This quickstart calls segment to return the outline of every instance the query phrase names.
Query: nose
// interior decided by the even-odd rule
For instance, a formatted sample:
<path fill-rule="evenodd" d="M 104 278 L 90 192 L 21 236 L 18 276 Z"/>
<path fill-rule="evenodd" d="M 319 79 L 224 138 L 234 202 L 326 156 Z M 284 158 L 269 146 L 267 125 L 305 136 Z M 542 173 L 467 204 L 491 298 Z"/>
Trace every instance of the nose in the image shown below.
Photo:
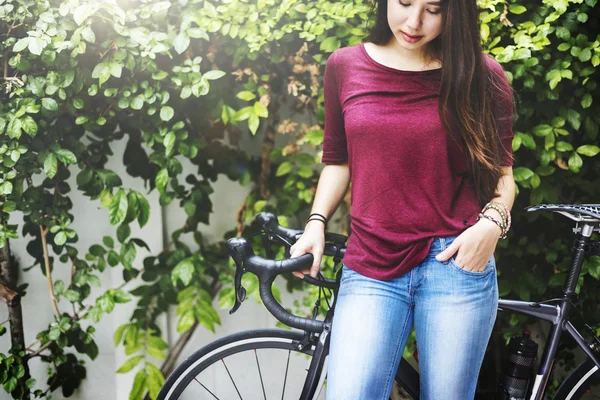
<path fill-rule="evenodd" d="M 412 33 L 415 33 L 419 31 L 422 25 L 422 12 L 416 7 L 413 8 L 415 9 L 410 11 L 412 11 L 409 15 L 407 21 L 407 25 L 412 31 Z"/>

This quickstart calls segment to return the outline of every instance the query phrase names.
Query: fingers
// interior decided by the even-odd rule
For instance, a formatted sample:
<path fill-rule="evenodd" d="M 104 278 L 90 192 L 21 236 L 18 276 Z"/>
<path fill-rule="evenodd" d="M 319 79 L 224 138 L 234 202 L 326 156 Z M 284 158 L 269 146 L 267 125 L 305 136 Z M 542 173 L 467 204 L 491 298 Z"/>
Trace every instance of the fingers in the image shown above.
<path fill-rule="evenodd" d="M 317 247 L 313 248 L 313 263 L 310 268 L 310 275 L 314 278 L 316 278 L 320 268 L 321 268 L 321 260 L 323 257 L 323 249 L 319 248 L 320 247 Z"/>
<path fill-rule="evenodd" d="M 436 260 L 439 261 L 445 261 L 452 257 L 458 250 L 460 246 L 460 245 L 456 239 L 450 246 L 436 256 Z"/>

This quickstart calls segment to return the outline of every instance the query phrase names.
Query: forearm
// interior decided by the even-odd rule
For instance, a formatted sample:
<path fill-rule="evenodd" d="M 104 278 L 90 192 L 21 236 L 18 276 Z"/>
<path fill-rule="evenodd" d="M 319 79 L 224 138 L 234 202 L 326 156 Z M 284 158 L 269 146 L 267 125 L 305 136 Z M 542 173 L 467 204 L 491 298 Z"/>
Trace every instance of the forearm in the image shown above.
<path fill-rule="evenodd" d="M 514 179 L 512 172 L 512 167 L 503 167 L 503 174 L 498 183 L 496 191 L 497 195 L 493 200 L 501 202 L 506 205 L 511 210 L 514 203 L 516 189 Z"/>
<path fill-rule="evenodd" d="M 503 167 L 503 174 L 498 183 L 496 190 L 496 196 L 489 201 L 499 202 L 507 206 L 509 213 L 514 203 L 516 188 L 512 171 L 512 167 Z M 485 214 L 497 219 L 501 219 L 501 214 L 496 209 L 492 208 L 485 211 Z M 487 223 L 491 223 L 492 222 L 484 218 Z M 501 231 L 499 227 L 497 228 Z"/>
<path fill-rule="evenodd" d="M 316 192 L 311 213 L 320 213 L 328 219 L 331 217 L 346 194 L 350 180 L 349 168 L 347 164 L 341 165 L 328 165 L 322 170 Z"/>

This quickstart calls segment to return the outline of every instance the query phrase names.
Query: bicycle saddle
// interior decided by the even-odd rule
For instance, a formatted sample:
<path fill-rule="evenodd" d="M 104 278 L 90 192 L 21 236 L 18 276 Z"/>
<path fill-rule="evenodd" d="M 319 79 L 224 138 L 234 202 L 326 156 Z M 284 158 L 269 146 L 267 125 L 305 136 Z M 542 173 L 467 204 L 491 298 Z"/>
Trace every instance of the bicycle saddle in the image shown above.
<path fill-rule="evenodd" d="M 526 211 L 531 212 L 544 210 L 545 211 L 550 211 L 559 213 L 577 222 L 600 223 L 600 204 L 542 204 L 540 205 L 530 206 L 525 209 Z"/>

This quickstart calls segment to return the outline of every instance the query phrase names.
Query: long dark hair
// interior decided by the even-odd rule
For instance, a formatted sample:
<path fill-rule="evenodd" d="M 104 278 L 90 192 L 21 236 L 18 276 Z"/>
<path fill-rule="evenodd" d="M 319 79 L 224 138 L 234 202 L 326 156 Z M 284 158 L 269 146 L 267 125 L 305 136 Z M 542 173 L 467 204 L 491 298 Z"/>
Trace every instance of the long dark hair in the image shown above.
<path fill-rule="evenodd" d="M 439 60 L 442 64 L 441 82 L 438 106 L 441 120 L 448 132 L 452 135 L 458 134 L 457 138 L 468 151 L 475 192 L 480 203 L 485 204 L 497 195 L 496 188 L 502 174 L 501 169 L 502 149 L 498 131 L 497 117 L 494 113 L 494 99 L 499 97 L 498 91 L 502 90 L 496 74 L 488 68 L 482 52 L 477 8 L 475 0 L 442 0 L 442 17 L 443 29 L 441 35 L 429 43 L 426 52 L 427 61 Z M 387 20 L 387 0 L 373 0 L 373 9 L 376 14 L 376 21 L 366 41 L 381 45 L 388 43 L 393 35 Z"/>

